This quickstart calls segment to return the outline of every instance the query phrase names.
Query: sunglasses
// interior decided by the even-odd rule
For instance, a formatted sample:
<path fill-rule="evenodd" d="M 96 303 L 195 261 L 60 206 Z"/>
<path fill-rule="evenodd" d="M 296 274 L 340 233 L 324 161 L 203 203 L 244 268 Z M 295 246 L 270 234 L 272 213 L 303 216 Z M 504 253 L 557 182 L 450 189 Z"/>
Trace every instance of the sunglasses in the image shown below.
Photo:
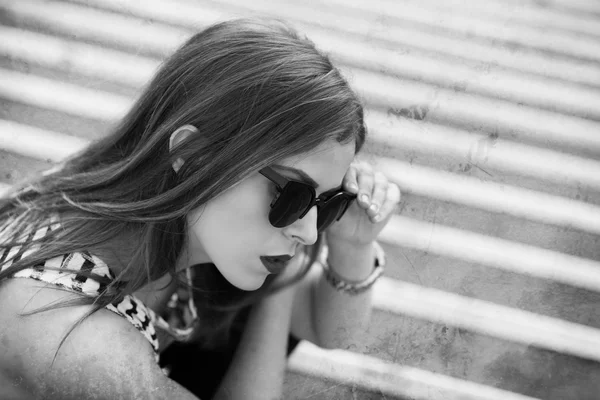
<path fill-rule="evenodd" d="M 304 217 L 312 207 L 316 205 L 318 214 L 317 223 L 318 232 L 322 232 L 334 222 L 339 220 L 344 214 L 356 197 L 355 194 L 342 190 L 336 190 L 323 193 L 317 198 L 315 188 L 306 183 L 290 179 L 280 175 L 270 167 L 266 167 L 258 171 L 264 176 L 273 182 L 276 186 L 279 194 L 274 198 L 270 205 L 269 220 L 272 226 L 279 228 L 287 226 Z"/>

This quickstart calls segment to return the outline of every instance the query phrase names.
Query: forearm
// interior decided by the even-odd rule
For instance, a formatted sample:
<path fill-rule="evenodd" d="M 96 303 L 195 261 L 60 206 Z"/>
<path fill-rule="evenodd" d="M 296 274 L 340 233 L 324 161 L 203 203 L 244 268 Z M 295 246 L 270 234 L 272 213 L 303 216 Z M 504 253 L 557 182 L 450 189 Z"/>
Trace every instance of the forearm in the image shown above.
<path fill-rule="evenodd" d="M 239 399 L 250 400 L 254 399 L 267 400 L 280 398 L 282 390 L 285 369 L 287 361 L 287 342 L 290 329 L 290 325 L 294 288 L 291 287 L 262 300 L 252 308 L 243 334 L 232 362 L 213 399 Z"/>
<path fill-rule="evenodd" d="M 367 329 L 370 318 L 372 303 L 372 288 L 362 293 L 353 295 L 338 291 L 326 280 L 323 274 L 317 284 L 313 296 L 314 329 L 319 341 L 320 346 L 327 348 L 346 348 L 357 344 L 360 335 Z M 368 277 L 373 270 L 375 253 L 372 244 L 362 246 L 337 244 L 329 247 L 328 262 L 332 270 L 345 279 L 352 281 L 360 281 Z"/>

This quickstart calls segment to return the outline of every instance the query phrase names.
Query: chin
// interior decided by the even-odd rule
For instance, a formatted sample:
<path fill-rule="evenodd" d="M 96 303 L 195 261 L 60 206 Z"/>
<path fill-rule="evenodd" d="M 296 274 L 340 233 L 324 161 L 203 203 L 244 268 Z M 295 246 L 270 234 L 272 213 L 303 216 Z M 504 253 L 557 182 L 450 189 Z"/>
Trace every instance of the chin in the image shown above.
<path fill-rule="evenodd" d="M 268 275 L 258 274 L 246 274 L 236 273 L 236 271 L 223 271 L 217 267 L 217 268 L 223 277 L 233 286 L 241 290 L 246 291 L 254 291 L 259 289 L 265 282 Z"/>
<path fill-rule="evenodd" d="M 264 283 L 266 279 L 262 278 L 263 279 L 255 279 L 251 280 L 249 279 L 242 282 L 237 282 L 229 281 L 230 283 L 236 287 L 241 290 L 248 291 L 254 291 L 259 289 Z"/>

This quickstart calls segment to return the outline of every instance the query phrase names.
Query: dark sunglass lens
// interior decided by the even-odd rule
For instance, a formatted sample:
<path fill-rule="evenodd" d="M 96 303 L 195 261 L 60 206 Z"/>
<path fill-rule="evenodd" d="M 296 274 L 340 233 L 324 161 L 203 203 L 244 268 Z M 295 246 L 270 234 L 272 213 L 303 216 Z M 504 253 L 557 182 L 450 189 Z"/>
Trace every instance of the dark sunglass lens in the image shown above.
<path fill-rule="evenodd" d="M 323 231 L 338 219 L 342 217 L 347 208 L 349 204 L 352 200 L 344 195 L 338 195 L 328 201 L 326 205 L 322 207 L 319 211 L 317 223 L 317 227 L 319 231 Z"/>
<path fill-rule="evenodd" d="M 285 187 L 280 194 L 272 208 L 269 214 L 269 220 L 272 225 L 279 228 L 287 226 L 295 222 L 303 214 L 307 207 L 311 204 L 313 196 L 309 188 L 304 185 L 293 182 L 289 182 Z"/>

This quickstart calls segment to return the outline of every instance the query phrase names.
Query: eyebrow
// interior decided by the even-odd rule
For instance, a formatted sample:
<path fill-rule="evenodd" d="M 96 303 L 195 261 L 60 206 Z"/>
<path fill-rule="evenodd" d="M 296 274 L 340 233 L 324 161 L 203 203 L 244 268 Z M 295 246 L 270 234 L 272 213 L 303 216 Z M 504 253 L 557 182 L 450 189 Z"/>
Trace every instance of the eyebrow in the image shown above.
<path fill-rule="evenodd" d="M 296 168 L 275 164 L 277 165 L 273 165 L 274 168 L 293 173 L 300 177 L 303 182 L 309 184 L 315 188 L 315 189 L 319 188 L 319 184 L 304 171 Z M 333 192 L 334 191 L 338 191 L 343 187 L 341 185 L 337 187 L 329 190 L 325 193 Z"/>
<path fill-rule="evenodd" d="M 282 165 L 273 165 L 273 168 L 274 167 L 281 170 L 289 172 L 294 173 L 299 176 L 304 183 L 308 183 L 316 189 L 319 187 L 319 184 L 305 172 L 299 169 Z"/>

